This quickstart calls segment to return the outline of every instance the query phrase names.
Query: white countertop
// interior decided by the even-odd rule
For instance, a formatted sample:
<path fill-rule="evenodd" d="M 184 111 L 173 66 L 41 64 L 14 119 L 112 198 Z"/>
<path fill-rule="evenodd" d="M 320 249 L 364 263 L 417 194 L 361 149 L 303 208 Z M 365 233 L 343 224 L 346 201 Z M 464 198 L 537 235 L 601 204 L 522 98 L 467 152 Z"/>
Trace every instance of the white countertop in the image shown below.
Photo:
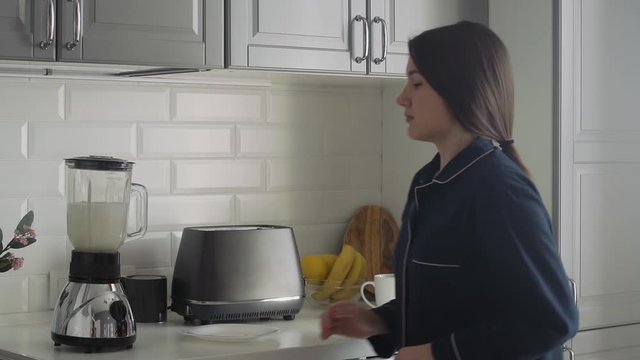
<path fill-rule="evenodd" d="M 207 360 L 271 360 L 290 359 L 319 360 L 356 359 L 376 355 L 367 340 L 351 339 L 339 336 L 333 336 L 327 340 L 321 340 L 319 318 L 322 310 L 305 306 L 293 321 L 279 320 L 271 320 L 255 322 L 260 324 L 280 328 L 278 332 L 265 335 L 256 339 L 240 342 L 221 342 L 204 340 L 183 334 L 191 325 L 185 323 L 182 317 L 168 310 L 168 322 L 161 324 L 137 323 L 137 338 L 132 349 L 111 350 L 107 349 L 97 353 L 85 354 L 84 349 L 62 345 L 55 348 L 49 331 L 53 312 L 44 312 L 6 315 L 0 316 L 0 349 L 6 351 L 39 360 L 68 359 L 86 359 L 91 358 L 107 360 L 124 358 L 134 360 L 190 359 Z M 0 359 L 4 359 L 6 355 L 0 350 Z M 25 359 L 18 356 L 8 359 Z"/>

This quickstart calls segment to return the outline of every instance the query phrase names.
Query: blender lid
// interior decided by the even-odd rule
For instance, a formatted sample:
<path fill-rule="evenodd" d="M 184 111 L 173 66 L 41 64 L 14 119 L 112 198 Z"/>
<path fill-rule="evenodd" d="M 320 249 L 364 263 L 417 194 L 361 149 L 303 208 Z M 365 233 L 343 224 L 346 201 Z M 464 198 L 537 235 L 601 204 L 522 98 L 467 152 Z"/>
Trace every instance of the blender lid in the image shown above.
<path fill-rule="evenodd" d="M 96 170 L 119 171 L 129 171 L 134 163 L 129 161 L 108 156 L 100 156 L 90 155 L 90 156 L 70 158 L 65 160 L 67 168 L 80 169 Z"/>

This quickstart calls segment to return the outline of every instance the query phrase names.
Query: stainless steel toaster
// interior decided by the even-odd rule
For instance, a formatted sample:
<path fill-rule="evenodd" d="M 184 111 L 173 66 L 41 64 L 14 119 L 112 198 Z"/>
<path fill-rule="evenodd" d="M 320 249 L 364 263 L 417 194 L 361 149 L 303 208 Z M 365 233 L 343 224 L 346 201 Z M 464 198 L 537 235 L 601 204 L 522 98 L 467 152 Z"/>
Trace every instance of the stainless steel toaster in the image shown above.
<path fill-rule="evenodd" d="M 219 226 L 189 227 L 184 229 L 178 251 L 173 276 L 171 296 L 172 301 L 171 310 L 183 316 L 185 320 L 205 323 L 237 320 L 277 318 L 293 319 L 302 307 L 304 299 L 304 282 L 300 266 L 299 256 L 292 227 L 261 225 L 242 225 L 240 226 Z"/>

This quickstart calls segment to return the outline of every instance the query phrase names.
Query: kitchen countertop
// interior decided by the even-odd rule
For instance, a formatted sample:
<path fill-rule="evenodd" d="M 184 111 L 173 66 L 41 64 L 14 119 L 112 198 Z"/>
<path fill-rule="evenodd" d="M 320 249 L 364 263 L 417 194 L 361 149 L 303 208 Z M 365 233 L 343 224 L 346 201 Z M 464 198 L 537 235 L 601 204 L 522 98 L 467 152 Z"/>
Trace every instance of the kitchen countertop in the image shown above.
<path fill-rule="evenodd" d="M 376 355 L 368 341 L 337 336 L 324 340 L 320 339 L 320 320 L 321 310 L 305 306 L 293 321 L 279 320 L 270 320 L 255 322 L 260 324 L 280 328 L 278 332 L 265 335 L 253 340 L 240 342 L 221 342 L 204 340 L 191 336 L 183 335 L 184 331 L 193 326 L 186 323 L 178 314 L 168 311 L 167 323 L 159 324 L 137 323 L 137 338 L 132 349 L 111 350 L 107 349 L 87 355 L 83 349 L 64 345 L 54 347 L 50 334 L 52 311 L 46 312 L 0 315 L 0 359 L 22 360 L 33 359 L 43 360 L 64 359 L 85 359 L 92 358 L 106 360 L 127 358 L 133 360 L 189 359 L 206 360 L 270 360 L 291 359 L 320 360 L 357 359 Z"/>

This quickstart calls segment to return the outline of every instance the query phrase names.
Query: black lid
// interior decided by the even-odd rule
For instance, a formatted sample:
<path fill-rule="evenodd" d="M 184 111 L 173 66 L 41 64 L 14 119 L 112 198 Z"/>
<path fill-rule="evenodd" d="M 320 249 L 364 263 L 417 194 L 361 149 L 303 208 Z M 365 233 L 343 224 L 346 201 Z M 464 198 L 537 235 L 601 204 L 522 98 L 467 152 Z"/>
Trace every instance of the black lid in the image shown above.
<path fill-rule="evenodd" d="M 86 157 L 80 157 L 65 159 L 66 167 L 74 169 L 100 170 L 115 171 L 127 171 L 131 169 L 133 162 L 129 162 L 125 160 L 107 156 L 98 156 L 93 155 Z"/>

